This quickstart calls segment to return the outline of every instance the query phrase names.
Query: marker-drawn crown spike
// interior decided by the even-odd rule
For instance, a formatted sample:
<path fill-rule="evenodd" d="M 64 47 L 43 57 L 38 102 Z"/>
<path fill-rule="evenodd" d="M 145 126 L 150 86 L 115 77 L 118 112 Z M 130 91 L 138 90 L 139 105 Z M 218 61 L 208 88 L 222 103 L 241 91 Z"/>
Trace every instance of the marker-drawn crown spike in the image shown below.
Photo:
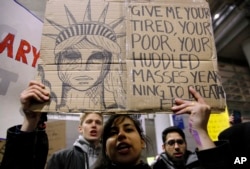
<path fill-rule="evenodd" d="M 126 33 L 117 33 L 113 30 L 124 21 L 125 17 L 118 18 L 118 19 L 114 21 L 110 24 L 106 24 L 105 21 L 106 19 L 109 6 L 109 3 L 105 6 L 98 20 L 99 21 L 93 21 L 91 15 L 91 7 L 90 0 L 87 5 L 83 19 L 83 22 L 77 22 L 75 18 L 66 5 L 64 5 L 65 11 L 68 21 L 69 25 L 68 27 L 60 25 L 55 22 L 51 20 L 46 18 L 46 19 L 52 26 L 56 28 L 59 32 L 55 38 L 55 34 L 42 34 L 56 40 L 55 45 L 56 43 L 56 46 L 72 37 L 77 36 L 89 36 L 87 35 L 99 36 L 115 42 L 117 38 L 124 37 Z"/>

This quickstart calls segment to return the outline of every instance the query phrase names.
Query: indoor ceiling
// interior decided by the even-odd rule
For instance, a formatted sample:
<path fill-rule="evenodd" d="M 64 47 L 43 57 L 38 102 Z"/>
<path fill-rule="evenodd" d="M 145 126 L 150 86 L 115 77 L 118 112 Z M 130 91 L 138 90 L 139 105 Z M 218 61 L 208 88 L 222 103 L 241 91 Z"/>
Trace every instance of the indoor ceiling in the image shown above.
<path fill-rule="evenodd" d="M 218 58 L 219 60 L 231 63 L 245 65 L 249 66 L 247 56 L 250 57 L 243 48 L 243 46 L 246 42 L 250 42 L 250 0 L 207 0 L 210 6 L 212 18 L 214 33 L 215 40 Z M 250 44 L 248 48 L 250 48 Z"/>
<path fill-rule="evenodd" d="M 208 4 L 209 2 L 212 17 L 214 32 L 215 41 L 216 45 L 218 60 L 236 64 L 244 65 L 249 66 L 250 58 L 250 0 L 207 0 Z M 37 16 L 43 21 L 46 0 L 16 0 L 30 9 Z M 242 48 L 242 46 L 247 40 L 249 44 L 248 51 L 248 56 L 249 60 L 245 58 L 247 58 L 246 53 Z"/>

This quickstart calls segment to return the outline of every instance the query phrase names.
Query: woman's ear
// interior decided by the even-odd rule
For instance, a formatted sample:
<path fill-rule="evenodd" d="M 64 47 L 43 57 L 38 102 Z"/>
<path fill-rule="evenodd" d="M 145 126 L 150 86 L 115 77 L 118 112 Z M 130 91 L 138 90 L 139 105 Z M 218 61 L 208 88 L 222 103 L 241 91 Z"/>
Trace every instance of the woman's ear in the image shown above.
<path fill-rule="evenodd" d="M 142 139 L 141 141 L 142 149 L 145 149 L 146 147 L 146 142 Z"/>

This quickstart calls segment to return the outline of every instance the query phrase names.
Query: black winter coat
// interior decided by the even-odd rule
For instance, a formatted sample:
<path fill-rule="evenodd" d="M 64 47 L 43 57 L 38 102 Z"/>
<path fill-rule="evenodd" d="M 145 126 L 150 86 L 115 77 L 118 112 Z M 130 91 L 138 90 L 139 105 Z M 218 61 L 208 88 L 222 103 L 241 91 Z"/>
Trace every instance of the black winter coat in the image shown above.
<path fill-rule="evenodd" d="M 32 132 L 24 132 L 20 131 L 20 124 L 19 126 L 15 126 L 8 129 L 7 132 L 7 139 L 5 147 L 5 151 L 1 164 L 0 169 L 44 169 L 46 163 L 48 151 L 48 138 L 46 133 L 45 130 L 39 130 Z"/>
<path fill-rule="evenodd" d="M 88 157 L 87 153 L 82 151 L 79 147 L 72 147 L 72 148 L 61 150 L 53 154 L 51 158 L 48 162 L 48 166 L 47 164 L 48 169 L 88 169 L 89 167 L 88 161 Z"/>
<path fill-rule="evenodd" d="M 114 164 L 107 168 L 110 169 L 151 169 L 149 165 L 148 164 L 143 162 L 144 161 L 140 161 L 142 162 L 134 166 L 119 165 L 116 165 Z"/>
<path fill-rule="evenodd" d="M 229 141 L 233 154 L 232 153 L 232 158 L 231 163 L 234 169 L 250 169 L 250 122 L 246 122 L 242 123 L 236 124 L 228 128 L 221 132 L 219 136 L 218 135 L 219 140 L 225 140 Z M 245 158 L 247 160 L 245 161 L 241 160 L 241 158 Z"/>
<path fill-rule="evenodd" d="M 80 135 L 78 139 L 75 141 L 74 145 L 70 148 L 60 150 L 54 153 L 48 161 L 47 165 L 47 169 L 91 169 L 94 165 L 96 160 L 97 160 L 99 153 L 101 150 L 101 146 L 97 146 L 92 145 L 87 141 Z"/>

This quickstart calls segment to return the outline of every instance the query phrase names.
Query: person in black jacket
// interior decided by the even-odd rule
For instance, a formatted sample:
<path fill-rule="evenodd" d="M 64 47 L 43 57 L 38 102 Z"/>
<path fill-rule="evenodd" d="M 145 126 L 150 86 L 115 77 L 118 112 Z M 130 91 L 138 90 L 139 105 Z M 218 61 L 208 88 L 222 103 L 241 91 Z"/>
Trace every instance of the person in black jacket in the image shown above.
<path fill-rule="evenodd" d="M 187 144 L 184 132 L 179 128 L 175 126 L 171 126 L 162 131 L 162 137 L 163 143 L 162 147 L 164 151 L 159 155 L 157 159 L 152 165 L 153 169 L 180 169 L 178 168 L 187 169 L 210 168 L 228 168 L 231 166 L 227 163 L 230 159 L 230 151 L 226 142 L 220 142 L 214 143 L 209 136 L 207 130 L 207 125 L 211 110 L 199 93 L 192 88 L 189 88 L 190 92 L 196 100 L 196 102 L 179 99 L 175 99 L 176 105 L 171 109 L 177 114 L 190 114 L 189 119 L 189 129 L 196 143 L 197 147 L 197 152 L 192 152 L 187 149 Z M 208 155 L 211 153 L 211 156 Z M 227 154 L 226 156 L 223 154 Z"/>
<path fill-rule="evenodd" d="M 103 146 L 102 152 L 95 165 L 94 169 L 130 169 L 128 168 L 135 169 L 150 169 L 149 165 L 141 160 L 141 154 L 143 149 L 146 148 L 146 138 L 144 134 L 140 123 L 137 119 L 132 116 L 128 114 L 115 114 L 110 117 L 105 124 L 102 137 L 102 148 Z"/>
<path fill-rule="evenodd" d="M 9 129 L 7 135 L 7 140 L 5 152 L 1 166 L 1 169 L 44 169 L 46 162 L 48 151 L 48 139 L 45 130 L 46 125 L 44 123 L 46 120 L 46 113 L 32 112 L 28 109 L 33 102 L 44 102 L 49 100 L 49 94 L 44 85 L 36 81 L 31 81 L 28 88 L 21 93 L 20 99 L 23 109 L 25 115 L 23 125 L 19 126 L 15 126 Z M 67 168 L 74 169 L 72 168 L 87 169 L 92 167 L 97 157 L 101 148 L 99 143 L 102 130 L 103 118 L 100 113 L 85 113 L 80 118 L 79 130 L 80 134 L 73 147 L 68 149 L 61 150 L 52 155 L 47 164 L 48 169 L 56 168 L 60 169 Z"/>
<path fill-rule="evenodd" d="M 197 156 L 195 152 L 192 152 L 187 149 L 187 144 L 185 135 L 183 131 L 179 127 L 175 126 L 170 126 L 163 130 L 162 135 L 162 139 L 163 143 L 162 148 L 164 151 L 158 157 L 157 161 L 154 165 L 153 167 L 154 169 L 163 168 L 177 168 L 181 167 L 192 168 L 199 166 L 199 162 Z"/>
<path fill-rule="evenodd" d="M 80 116 L 80 120 L 79 131 L 80 134 L 78 139 L 74 143 L 73 147 L 65 149 L 59 151 L 54 153 L 48 161 L 47 165 L 47 169 L 92 169 L 95 162 L 101 150 L 100 139 L 103 128 L 103 116 L 99 113 L 94 113 L 90 112 L 92 113 L 85 113 Z"/>
<path fill-rule="evenodd" d="M 241 123 L 235 124 L 221 132 L 218 137 L 219 140 L 224 140 L 229 141 L 230 145 L 230 149 L 231 148 L 233 153 L 232 156 L 231 164 L 233 167 L 233 169 L 250 169 L 250 122 L 245 122 Z"/>
<path fill-rule="evenodd" d="M 5 152 L 1 164 L 0 169 L 44 169 L 46 162 L 48 151 L 48 138 L 44 128 L 46 128 L 45 121 L 47 121 L 46 114 L 44 113 L 33 112 L 29 111 L 29 106 L 34 101 L 39 101 L 43 102 L 49 100 L 49 93 L 45 90 L 45 86 L 39 83 L 31 81 L 29 87 L 22 92 L 20 96 L 20 100 L 22 105 L 22 109 L 24 113 L 24 120 L 22 125 L 14 126 L 8 129 L 7 134 L 7 139 L 5 148 Z"/>
<path fill-rule="evenodd" d="M 150 169 L 150 166 L 142 161 L 140 157 L 142 151 L 146 145 L 146 140 L 143 134 L 140 123 L 127 114 L 116 114 L 118 115 L 113 115 L 109 118 L 104 127 L 102 138 L 102 152 L 98 160 L 94 169 L 129 169 L 127 168 L 136 169 Z M 227 143 L 222 141 L 220 145 L 216 145 L 210 138 L 207 133 L 207 123 L 211 112 L 210 107 L 206 104 L 201 96 L 192 88 L 190 88 L 190 91 L 196 99 L 196 102 L 187 101 L 180 99 L 175 99 L 176 105 L 171 109 L 177 114 L 182 114 L 186 113 L 190 114 L 189 119 L 190 126 L 190 130 L 193 135 L 197 144 L 198 151 L 197 152 L 197 157 L 199 160 L 199 166 L 208 169 L 229 169 L 230 167 L 229 162 L 230 158 L 230 150 Z M 161 166 L 157 166 L 157 169 L 169 169 L 165 164 Z M 173 140 L 175 145 L 181 142 Z M 184 166 L 181 166 L 181 169 L 188 168 Z M 174 169 L 174 167 L 169 167 L 169 168 Z"/>
<path fill-rule="evenodd" d="M 21 94 L 21 101 L 25 114 L 28 119 L 25 119 L 21 129 L 20 130 L 25 132 L 14 132 L 12 141 L 8 140 L 7 142 L 4 158 L 0 169 L 14 169 L 18 168 L 33 169 L 39 169 L 44 167 L 47 155 L 48 147 L 44 148 L 42 144 L 38 144 L 39 142 L 46 143 L 46 141 L 42 138 L 47 138 L 45 131 L 43 137 L 28 137 L 29 133 L 26 136 L 26 132 L 33 132 L 37 128 L 37 124 L 40 118 L 40 113 L 29 112 L 25 107 L 30 106 L 34 98 L 37 101 L 47 101 L 49 98 L 49 93 L 47 92 L 42 84 L 35 82 L 31 82 L 29 88 Z M 141 151 L 145 146 L 146 141 L 143 136 L 139 125 L 130 118 L 124 115 L 113 115 L 105 125 L 102 140 L 102 149 L 101 158 L 98 159 L 95 169 L 111 169 L 122 168 L 149 169 L 148 165 L 140 160 Z M 180 99 L 176 99 L 176 105 L 171 109 L 177 114 L 190 113 L 190 129 L 198 144 L 199 151 L 197 151 L 197 156 L 201 165 L 211 169 L 219 169 L 230 168 L 228 157 L 231 154 L 227 146 L 215 146 L 207 136 L 206 127 L 210 112 L 210 107 L 204 103 L 203 99 L 199 96 L 197 92 L 190 88 L 190 91 L 198 101 L 196 102 L 191 102 Z M 11 142 L 14 143 L 10 146 L 7 145 Z M 20 136 L 19 143 L 17 136 Z M 44 152 L 39 152 L 36 150 L 41 150 Z M 37 151 L 29 151 L 30 149 Z M 26 142 L 31 144 L 26 145 Z"/>

